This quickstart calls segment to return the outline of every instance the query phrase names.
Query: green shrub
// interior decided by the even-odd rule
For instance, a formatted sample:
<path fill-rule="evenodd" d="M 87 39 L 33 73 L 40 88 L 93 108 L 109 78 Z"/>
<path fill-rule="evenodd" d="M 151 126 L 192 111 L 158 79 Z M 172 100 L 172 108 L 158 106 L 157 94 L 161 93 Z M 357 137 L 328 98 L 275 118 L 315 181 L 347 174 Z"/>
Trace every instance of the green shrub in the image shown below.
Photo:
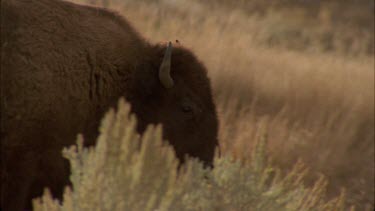
<path fill-rule="evenodd" d="M 102 122 L 96 147 L 84 148 L 82 135 L 78 137 L 77 145 L 63 150 L 63 155 L 70 161 L 72 172 L 70 177 L 73 187 L 66 187 L 62 203 L 53 199 L 47 188 L 42 197 L 33 201 L 34 211 L 91 211 L 98 210 L 109 211 L 140 210 L 144 211 L 185 210 L 278 210 L 345 210 L 345 193 L 329 201 L 325 198 L 324 193 L 327 182 L 323 177 L 319 178 L 313 187 L 305 187 L 302 183 L 307 170 L 302 163 L 298 162 L 293 169 L 286 176 L 281 176 L 279 171 L 267 165 L 265 153 L 266 138 L 261 129 L 258 136 L 256 146 L 253 152 L 253 160 L 247 164 L 243 164 L 230 158 L 216 156 L 214 169 L 204 169 L 202 164 L 195 159 L 190 159 L 178 169 L 178 161 L 171 146 L 162 141 L 162 126 L 149 126 L 145 133 L 141 136 L 136 133 L 136 117 L 129 114 L 130 106 L 120 99 L 117 112 L 112 109 L 108 112 Z"/>

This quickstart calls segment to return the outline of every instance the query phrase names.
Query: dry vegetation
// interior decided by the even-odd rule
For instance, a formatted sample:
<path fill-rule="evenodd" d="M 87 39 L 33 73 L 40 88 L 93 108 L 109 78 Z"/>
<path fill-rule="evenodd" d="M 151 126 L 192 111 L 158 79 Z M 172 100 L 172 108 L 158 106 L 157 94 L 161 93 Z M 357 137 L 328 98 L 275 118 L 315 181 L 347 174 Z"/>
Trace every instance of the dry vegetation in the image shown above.
<path fill-rule="evenodd" d="M 182 45 L 192 49 L 206 65 L 213 83 L 220 121 L 220 145 L 223 153 L 232 155 L 245 162 L 249 159 L 258 122 L 262 119 L 268 123 L 269 149 L 273 163 L 288 171 L 299 157 L 315 172 L 308 175 L 311 181 L 316 180 L 319 171 L 329 178 L 329 194 L 335 195 L 342 186 L 348 189 L 348 200 L 361 210 L 374 208 L 374 39 L 374 17 L 372 1 L 361 1 L 363 10 L 346 8 L 331 1 L 326 5 L 315 6 L 312 15 L 310 9 L 300 5 L 287 4 L 288 7 L 278 4 L 268 7 L 257 0 L 258 4 L 230 4 L 226 1 L 213 0 L 203 4 L 198 1 L 176 0 L 145 1 L 111 1 L 108 6 L 123 14 L 139 32 L 152 42 L 158 42 L 178 39 Z M 263 11 L 258 13 L 248 11 Z M 354 20 L 350 22 L 345 19 Z"/>
<path fill-rule="evenodd" d="M 195 159 L 187 159 L 186 163 L 177 170 L 178 162 L 172 147 L 162 141 L 162 127 L 158 126 L 150 126 L 141 136 L 136 133 L 136 117 L 129 114 L 130 106 L 121 99 L 115 112 L 112 108 L 105 116 L 100 127 L 100 133 L 95 147 L 83 148 L 83 136 L 78 137 L 77 144 L 63 150 L 64 157 L 70 160 L 72 186 L 65 189 L 62 201 L 54 200 L 48 190 L 39 198 L 33 200 L 33 211 L 89 211 L 93 210 L 108 211 L 140 210 L 145 211 L 165 211 L 169 210 L 188 211 L 243 211 L 254 210 L 277 211 L 314 211 L 319 210 L 334 211 L 342 211 L 347 210 L 345 192 L 330 200 L 325 197 L 327 181 L 322 175 L 310 187 L 306 187 L 303 182 L 308 171 L 303 163 L 299 162 L 285 175 L 281 175 L 279 170 L 267 164 L 265 125 L 263 120 L 258 125 L 256 143 L 252 152 L 251 161 L 245 164 L 235 161 L 229 156 L 216 156 L 214 162 L 215 167 L 211 170 L 204 169 L 202 163 Z"/>

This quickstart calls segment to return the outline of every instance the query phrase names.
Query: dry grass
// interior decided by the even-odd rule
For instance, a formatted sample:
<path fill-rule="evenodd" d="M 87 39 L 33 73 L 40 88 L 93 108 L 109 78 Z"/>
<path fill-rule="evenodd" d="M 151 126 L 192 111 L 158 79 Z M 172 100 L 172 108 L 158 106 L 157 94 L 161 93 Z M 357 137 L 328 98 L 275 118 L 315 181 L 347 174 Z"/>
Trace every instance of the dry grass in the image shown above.
<path fill-rule="evenodd" d="M 192 49 L 207 66 L 213 85 L 220 118 L 220 139 L 223 152 L 232 154 L 239 159 L 247 161 L 252 147 L 257 123 L 261 118 L 268 122 L 268 134 L 270 138 L 269 149 L 273 158 L 273 162 L 287 170 L 300 158 L 315 172 L 321 172 L 330 179 L 329 194 L 336 194 L 341 187 L 347 187 L 351 203 L 356 204 L 361 210 L 365 208 L 371 209 L 374 205 L 374 65 L 373 54 L 367 55 L 361 50 L 373 46 L 373 41 L 362 45 L 359 36 L 353 43 L 363 47 L 353 48 L 352 54 L 343 55 L 340 49 L 323 54 L 324 49 L 318 44 L 310 44 L 309 50 L 296 52 L 285 48 L 271 47 L 260 41 L 259 37 L 267 35 L 268 24 L 275 23 L 273 18 L 266 15 L 262 18 L 250 16 L 240 10 L 216 7 L 214 8 L 191 1 L 165 1 L 157 3 L 150 1 L 126 1 L 122 3 L 111 2 L 110 6 L 122 14 L 150 41 L 157 42 L 177 39 L 185 46 Z M 282 38 L 286 43 L 294 40 L 293 34 Z M 278 24 L 293 24 L 281 16 Z M 317 173 L 311 173 L 310 180 L 317 179 Z M 336 36 L 333 41 L 341 38 Z"/>

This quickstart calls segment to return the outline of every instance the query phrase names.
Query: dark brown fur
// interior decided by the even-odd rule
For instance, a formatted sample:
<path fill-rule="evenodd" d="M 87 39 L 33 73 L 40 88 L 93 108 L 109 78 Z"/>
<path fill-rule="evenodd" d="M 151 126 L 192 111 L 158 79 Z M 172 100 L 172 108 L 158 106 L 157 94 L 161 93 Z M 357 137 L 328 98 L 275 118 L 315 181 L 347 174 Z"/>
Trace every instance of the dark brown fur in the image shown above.
<path fill-rule="evenodd" d="M 81 132 L 85 135 L 87 144 L 94 144 L 100 119 L 108 108 L 115 105 L 120 96 L 124 96 L 132 105 L 133 110 L 139 118 L 138 131 L 142 132 L 148 123 L 162 123 L 164 128 L 164 137 L 174 146 L 178 158 L 183 161 L 185 154 L 200 158 L 207 165 L 211 165 L 217 143 L 217 119 L 211 93 L 210 84 L 204 67 L 189 50 L 179 47 L 173 49 L 171 74 L 175 84 L 172 89 L 164 89 L 158 78 L 158 70 L 164 54 L 166 45 L 152 45 L 145 41 L 124 19 L 107 10 L 54 0 L 2 0 L 1 5 L 1 130 L 2 154 L 2 210 L 21 211 L 31 199 L 41 194 L 42 187 L 48 186 L 55 196 L 61 197 L 62 188 L 67 182 L 69 171 L 65 161 L 61 155 L 62 146 L 73 145 L 77 133 Z"/>

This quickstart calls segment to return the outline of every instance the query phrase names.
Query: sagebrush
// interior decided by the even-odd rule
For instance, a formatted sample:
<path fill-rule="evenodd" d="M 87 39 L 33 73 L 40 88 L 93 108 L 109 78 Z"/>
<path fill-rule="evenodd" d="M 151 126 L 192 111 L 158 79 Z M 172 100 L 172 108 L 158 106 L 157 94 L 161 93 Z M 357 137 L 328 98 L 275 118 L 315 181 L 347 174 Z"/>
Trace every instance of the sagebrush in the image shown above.
<path fill-rule="evenodd" d="M 162 127 L 150 125 L 142 136 L 136 133 L 136 117 L 129 114 L 130 106 L 120 99 L 117 111 L 111 110 L 107 113 L 101 124 L 100 133 L 95 147 L 83 148 L 83 137 L 79 136 L 76 145 L 63 150 L 64 156 L 69 159 L 72 173 L 70 177 L 73 187 L 66 187 L 62 202 L 55 201 L 47 189 L 42 197 L 34 200 L 33 205 L 35 211 L 91 211 L 95 210 L 108 211 L 142 210 L 146 211 L 183 210 L 263 210 L 271 211 L 292 210 L 298 211 L 305 210 L 345 210 L 345 192 L 328 202 L 325 197 L 325 192 L 327 181 L 321 176 L 312 187 L 305 187 L 303 181 L 308 169 L 299 161 L 287 175 L 282 176 L 279 170 L 270 167 L 267 163 L 265 148 L 267 138 L 264 133 L 264 122 L 259 124 L 259 132 L 256 146 L 253 151 L 253 158 L 249 164 L 243 164 L 228 157 L 222 157 L 216 156 L 214 169 L 204 169 L 202 164 L 196 159 L 188 159 L 180 168 L 172 147 L 162 140 Z"/>

